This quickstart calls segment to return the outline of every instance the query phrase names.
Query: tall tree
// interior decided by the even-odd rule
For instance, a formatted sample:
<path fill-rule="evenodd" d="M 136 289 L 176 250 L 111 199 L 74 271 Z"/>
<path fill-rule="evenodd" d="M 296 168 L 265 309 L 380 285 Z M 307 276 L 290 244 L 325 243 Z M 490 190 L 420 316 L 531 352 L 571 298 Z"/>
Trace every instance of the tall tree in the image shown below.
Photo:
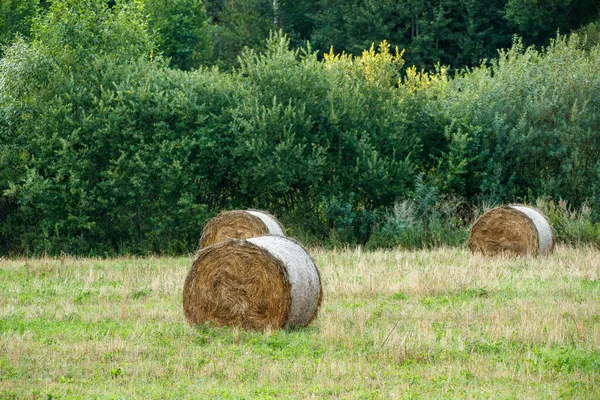
<path fill-rule="evenodd" d="M 211 31 L 214 48 L 214 56 L 217 64 L 226 68 L 236 64 L 238 55 L 244 47 L 257 48 L 262 47 L 270 31 L 276 28 L 273 23 L 274 19 L 273 5 L 272 0 L 229 0 L 221 4 L 213 3 L 210 7 L 209 15 L 213 14 L 212 20 L 214 25 Z"/>
<path fill-rule="evenodd" d="M 523 38 L 526 44 L 546 45 L 549 38 L 554 38 L 558 29 L 562 33 L 567 33 L 597 19 L 600 8 L 600 1 L 596 0 L 508 0 L 505 9 L 505 17 Z"/>
<path fill-rule="evenodd" d="M 312 0 L 277 0 L 277 25 L 282 28 L 285 33 L 289 36 L 293 43 L 300 46 L 304 45 L 307 40 L 310 40 L 312 32 L 314 28 L 315 18 L 318 8 L 318 1 Z"/>
<path fill-rule="evenodd" d="M 482 4 L 474 0 L 461 1 L 457 0 L 406 0 L 401 2 L 389 0 L 354 0 L 350 1 L 332 0 L 322 0 L 314 18 L 315 24 L 312 34 L 314 45 L 322 50 L 328 50 L 332 45 L 336 50 L 359 54 L 372 43 L 388 40 L 392 45 L 407 49 L 405 54 L 408 64 L 414 64 L 422 68 L 432 68 L 436 62 L 457 66 L 477 64 L 481 58 L 495 57 L 497 46 L 510 46 L 510 36 L 502 20 L 502 11 L 506 0 L 495 0 Z"/>
<path fill-rule="evenodd" d="M 171 0 L 167 2 L 159 0 L 146 0 L 145 6 L 150 18 L 150 27 L 156 31 L 159 48 L 165 55 L 171 59 L 171 65 L 184 70 L 189 70 L 212 61 L 212 43 L 210 35 L 207 12 L 203 0 Z"/>

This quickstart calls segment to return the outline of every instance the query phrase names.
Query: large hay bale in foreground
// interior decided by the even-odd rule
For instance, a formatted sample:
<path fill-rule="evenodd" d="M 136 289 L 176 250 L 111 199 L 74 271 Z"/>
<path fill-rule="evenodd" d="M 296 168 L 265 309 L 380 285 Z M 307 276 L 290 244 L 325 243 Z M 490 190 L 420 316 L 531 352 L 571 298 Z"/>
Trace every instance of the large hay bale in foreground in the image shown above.
<path fill-rule="evenodd" d="M 469 247 L 472 252 L 480 252 L 486 255 L 496 255 L 504 253 L 519 255 L 547 255 L 552 252 L 555 242 L 552 227 L 544 215 L 532 207 L 520 205 L 511 205 L 495 208 L 485 213 L 475 222 L 471 229 L 469 239 Z"/>
<path fill-rule="evenodd" d="M 308 253 L 298 244 L 284 237 L 278 236 L 264 236 L 244 240 L 234 239 L 218 243 L 200 250 L 185 280 L 183 291 L 183 302 L 184 314 L 191 325 L 212 322 L 220 326 L 225 325 L 241 326 L 246 329 L 263 330 L 269 328 L 285 328 L 307 326 L 316 316 L 322 299 L 322 288 L 318 270 Z"/>
<path fill-rule="evenodd" d="M 199 243 L 199 247 L 202 248 L 230 239 L 244 239 L 266 235 L 274 235 L 285 236 L 283 227 L 275 217 L 265 211 L 251 210 L 235 210 L 222 212 L 208 222 L 203 229 Z"/>

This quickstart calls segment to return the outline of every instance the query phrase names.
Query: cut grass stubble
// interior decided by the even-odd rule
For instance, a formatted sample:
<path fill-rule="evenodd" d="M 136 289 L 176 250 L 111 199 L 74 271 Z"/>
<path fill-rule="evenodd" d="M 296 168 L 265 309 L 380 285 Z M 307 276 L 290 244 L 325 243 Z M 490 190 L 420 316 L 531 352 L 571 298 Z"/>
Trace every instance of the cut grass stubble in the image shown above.
<path fill-rule="evenodd" d="M 395 397 L 558 397 L 597 398 L 600 394 L 599 381 L 600 359 L 600 252 L 595 249 L 558 247 L 552 257 L 537 259 L 487 258 L 469 255 L 466 249 L 444 249 L 417 252 L 389 251 L 364 252 L 360 249 L 327 250 L 313 249 L 312 254 L 320 270 L 324 294 L 320 316 L 307 328 L 288 331 L 250 332 L 238 328 L 188 327 L 181 308 L 182 286 L 192 258 L 50 259 L 0 260 L 0 398 L 79 397 L 173 398 L 223 397 L 228 398 Z"/>

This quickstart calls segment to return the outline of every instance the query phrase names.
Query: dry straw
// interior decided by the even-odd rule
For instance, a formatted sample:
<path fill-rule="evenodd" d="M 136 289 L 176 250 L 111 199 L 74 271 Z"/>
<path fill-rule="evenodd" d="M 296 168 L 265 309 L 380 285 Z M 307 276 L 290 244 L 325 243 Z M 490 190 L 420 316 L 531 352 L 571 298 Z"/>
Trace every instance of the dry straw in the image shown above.
<path fill-rule="evenodd" d="M 198 247 L 202 248 L 230 239 L 244 239 L 266 235 L 274 235 L 285 236 L 283 228 L 276 218 L 267 212 L 255 210 L 237 210 L 233 211 L 226 211 L 219 214 L 207 223 L 202 232 Z"/>
<path fill-rule="evenodd" d="M 529 206 L 517 205 L 510 205 L 492 209 L 481 216 L 472 227 L 469 238 L 469 247 L 472 252 L 480 252 L 486 255 L 494 255 L 505 254 L 538 256 L 550 254 L 553 250 L 555 242 L 552 227 L 544 215 L 539 211 Z"/>
<path fill-rule="evenodd" d="M 211 322 L 220 325 L 240 326 L 246 329 L 259 330 L 307 326 L 316 316 L 321 302 L 322 294 L 321 280 L 316 266 L 304 248 L 289 239 L 279 236 L 263 236 L 245 240 L 234 239 L 218 243 L 200 250 L 185 280 L 183 291 L 183 309 L 188 322 L 193 325 Z"/>

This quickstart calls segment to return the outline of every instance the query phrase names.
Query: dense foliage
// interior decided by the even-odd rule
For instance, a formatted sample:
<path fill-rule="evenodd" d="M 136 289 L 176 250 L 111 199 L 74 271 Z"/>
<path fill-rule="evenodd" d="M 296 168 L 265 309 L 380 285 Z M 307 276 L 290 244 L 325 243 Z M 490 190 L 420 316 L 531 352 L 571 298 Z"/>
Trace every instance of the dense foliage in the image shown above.
<path fill-rule="evenodd" d="M 376 48 L 369 44 L 359 57 L 335 52 L 320 53 L 308 46 L 296 50 L 289 42 L 303 38 L 321 22 L 318 17 L 306 25 L 278 14 L 267 18 L 269 24 L 292 24 L 306 33 L 291 35 L 271 34 L 263 51 L 244 49 L 233 71 L 195 67 L 196 63 L 225 52 L 236 52 L 248 43 L 217 42 L 214 20 L 218 18 L 234 37 L 254 23 L 227 16 L 234 4 L 208 3 L 206 9 L 196 0 L 177 0 L 185 12 L 150 1 L 125 1 L 107 6 L 102 0 L 67 0 L 54 3 L 32 22 L 29 37 L 16 39 L 0 60 L 0 252 L 102 254 L 162 252 L 177 253 L 194 250 L 203 222 L 221 209 L 254 207 L 267 209 L 279 216 L 295 235 L 333 243 L 367 243 L 371 246 L 461 244 L 476 205 L 541 198 L 563 199 L 584 212 L 569 220 L 569 205 L 547 207 L 560 223 L 559 233 L 567 240 L 580 236 L 597 241 L 600 231 L 591 221 L 600 208 L 600 48 L 575 36 L 560 36 L 544 49 L 527 47 L 518 40 L 495 60 L 449 78 L 445 67 L 426 72 L 406 66 L 403 53 L 384 41 Z M 280 1 L 277 9 L 306 13 L 313 9 Z M 245 11 L 244 16 L 251 19 L 262 16 Z M 191 28 L 184 36 L 177 26 Z M 588 225 L 572 223 L 584 217 Z"/>
<path fill-rule="evenodd" d="M 308 40 L 321 56 L 333 47 L 335 51 L 359 55 L 372 44 L 387 40 L 392 46 L 406 49 L 405 57 L 407 64 L 430 70 L 438 63 L 458 68 L 479 65 L 481 60 L 495 58 L 498 49 L 510 47 L 513 36 L 522 37 L 525 45 L 546 46 L 558 31 L 565 34 L 594 22 L 600 17 L 600 3 L 596 0 L 460 0 L 368 0 L 244 0 L 240 1 L 218 0 L 135 0 L 145 8 L 143 14 L 156 34 L 156 41 L 162 52 L 170 58 L 172 66 L 186 70 L 204 65 L 218 65 L 227 69 L 238 65 L 238 55 L 245 46 L 255 49 L 262 49 L 270 31 L 282 30 L 291 40 L 294 47 L 303 47 Z M 16 35 L 28 36 L 36 15 L 43 15 L 49 7 L 50 0 L 4 0 L 0 5 L 0 47 L 12 42 Z M 132 0 L 104 0 L 111 7 Z"/>
<path fill-rule="evenodd" d="M 29 37 L 32 22 L 36 15 L 41 12 L 40 3 L 46 4 L 37 0 L 3 0 L 0 4 L 0 57 L 3 53 L 3 47 L 10 44 L 19 36 Z"/>

